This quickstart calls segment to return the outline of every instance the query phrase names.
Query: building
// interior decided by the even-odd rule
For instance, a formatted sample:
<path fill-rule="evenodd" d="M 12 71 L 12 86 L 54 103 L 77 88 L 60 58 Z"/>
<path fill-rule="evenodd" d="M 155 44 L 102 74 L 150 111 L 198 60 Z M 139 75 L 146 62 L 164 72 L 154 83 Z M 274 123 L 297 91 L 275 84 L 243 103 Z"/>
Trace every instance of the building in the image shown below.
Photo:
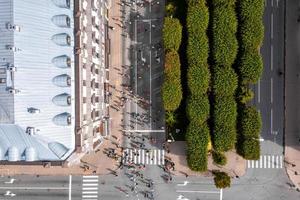
<path fill-rule="evenodd" d="M 59 162 L 75 158 L 95 148 L 105 134 L 104 130 L 107 113 L 105 102 L 105 95 L 104 80 L 106 80 L 105 65 L 105 26 L 106 20 L 104 15 L 108 6 L 103 1 L 45 0 L 0 0 L 0 144 L 0 160 L 6 162 L 59 161 Z M 84 23 L 93 23 L 85 32 L 83 28 Z"/>

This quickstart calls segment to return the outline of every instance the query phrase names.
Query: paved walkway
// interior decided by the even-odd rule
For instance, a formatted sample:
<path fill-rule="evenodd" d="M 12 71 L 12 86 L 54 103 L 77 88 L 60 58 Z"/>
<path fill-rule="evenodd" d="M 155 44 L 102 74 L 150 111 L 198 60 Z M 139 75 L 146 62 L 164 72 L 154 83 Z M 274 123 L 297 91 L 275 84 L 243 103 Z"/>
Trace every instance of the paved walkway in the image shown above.
<path fill-rule="evenodd" d="M 288 175 L 296 187 L 300 190 L 300 103 L 300 69 L 299 65 L 300 61 L 300 24 L 298 21 L 300 14 L 299 10 L 300 8 L 300 2 L 297 0 L 288 0 L 286 9 L 287 10 L 286 23 L 286 92 L 286 100 L 285 104 L 286 108 L 286 119 L 285 142 L 285 164 Z"/>

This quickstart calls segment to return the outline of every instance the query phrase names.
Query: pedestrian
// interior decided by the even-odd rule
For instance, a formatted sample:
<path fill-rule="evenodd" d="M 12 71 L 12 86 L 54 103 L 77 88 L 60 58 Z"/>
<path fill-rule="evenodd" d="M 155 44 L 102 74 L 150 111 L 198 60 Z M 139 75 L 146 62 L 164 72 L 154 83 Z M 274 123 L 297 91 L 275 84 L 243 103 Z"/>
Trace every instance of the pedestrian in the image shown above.
<path fill-rule="evenodd" d="M 188 174 L 186 173 L 185 172 L 185 177 L 188 178 Z"/>

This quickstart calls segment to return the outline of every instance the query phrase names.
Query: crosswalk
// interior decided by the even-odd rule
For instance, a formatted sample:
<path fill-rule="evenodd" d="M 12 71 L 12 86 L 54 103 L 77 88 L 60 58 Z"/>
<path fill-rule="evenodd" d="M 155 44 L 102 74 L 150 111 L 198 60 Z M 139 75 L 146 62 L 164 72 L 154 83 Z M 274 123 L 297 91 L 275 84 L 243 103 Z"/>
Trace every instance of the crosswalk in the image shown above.
<path fill-rule="evenodd" d="M 82 183 L 82 200 L 94 200 L 98 199 L 98 176 L 92 175 L 86 175 L 88 176 L 83 176 Z"/>
<path fill-rule="evenodd" d="M 156 149 L 149 150 L 141 149 L 125 149 L 123 153 L 124 162 L 125 164 L 132 163 L 136 164 L 155 165 L 164 165 L 165 152 L 164 150 Z"/>
<path fill-rule="evenodd" d="M 248 160 L 247 163 L 247 168 L 264 168 L 268 169 L 272 168 L 274 169 L 283 168 L 283 156 L 279 155 L 261 155 L 259 160 Z"/>

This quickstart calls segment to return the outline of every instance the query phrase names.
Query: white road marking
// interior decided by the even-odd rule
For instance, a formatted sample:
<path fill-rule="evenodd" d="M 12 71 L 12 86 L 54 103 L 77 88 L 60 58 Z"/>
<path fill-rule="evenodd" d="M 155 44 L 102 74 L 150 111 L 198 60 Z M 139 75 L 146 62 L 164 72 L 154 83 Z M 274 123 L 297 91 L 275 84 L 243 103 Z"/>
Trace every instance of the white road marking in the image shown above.
<path fill-rule="evenodd" d="M 72 175 L 69 175 L 69 200 L 71 200 L 72 196 L 71 194 L 72 190 Z"/>
<path fill-rule="evenodd" d="M 276 0 L 276 5 L 278 8 L 279 2 L 279 0 Z"/>
<path fill-rule="evenodd" d="M 272 135 L 273 133 L 273 110 L 271 107 L 270 118 L 270 131 Z"/>
<path fill-rule="evenodd" d="M 272 72 L 273 70 L 273 46 L 271 43 L 270 52 L 271 50 L 270 57 L 270 66 Z"/>
<path fill-rule="evenodd" d="M 83 187 L 82 190 L 97 190 L 97 187 Z"/>
<path fill-rule="evenodd" d="M 260 168 L 262 168 L 262 162 L 263 164 L 262 160 L 263 162 L 262 157 L 263 156 L 260 156 L 260 161 L 259 159 L 260 164 Z"/>
<path fill-rule="evenodd" d="M 224 190 L 220 189 L 220 200 L 222 200 L 223 196 L 223 191 Z"/>
<path fill-rule="evenodd" d="M 219 191 L 205 191 L 191 190 L 176 190 L 176 192 L 181 193 L 201 193 L 214 194 L 218 194 L 221 192 Z"/>
<path fill-rule="evenodd" d="M 156 164 L 160 165 L 161 163 L 161 151 L 157 151 L 157 155 L 158 153 L 157 158 L 158 163 Z"/>
<path fill-rule="evenodd" d="M 83 182 L 98 182 L 98 180 L 96 179 L 83 179 Z"/>
<path fill-rule="evenodd" d="M 271 0 L 271 5 L 273 8 L 273 0 Z"/>
<path fill-rule="evenodd" d="M 149 110 L 150 122 L 150 129 L 152 129 L 152 119 L 151 121 L 152 117 L 152 93 L 151 95 L 152 89 L 152 68 L 151 70 L 152 66 L 151 67 L 152 63 L 152 51 L 151 49 L 153 48 L 150 48 L 150 59 L 149 63 L 150 67 L 150 91 L 149 89 L 150 93 L 149 91 L 150 95 L 149 99 L 150 107 L 149 105 L 150 112 Z M 150 20 L 150 47 L 152 44 L 152 33 L 151 35 L 152 25 Z M 151 4 L 150 6 L 150 13 L 151 11 Z"/>
<path fill-rule="evenodd" d="M 97 195 L 82 195 L 82 198 L 97 198 L 99 196 Z"/>
<path fill-rule="evenodd" d="M 256 161 L 252 160 L 247 160 L 247 168 L 252 168 L 271 169 L 282 168 L 282 157 L 284 156 L 278 155 L 261 155 L 259 160 Z"/>
<path fill-rule="evenodd" d="M 137 87 L 138 89 L 137 84 L 138 79 L 137 74 L 137 66 L 138 68 L 137 59 L 138 59 L 137 55 L 137 51 L 135 51 L 135 62 L 136 60 L 135 65 L 136 63 L 135 67 L 136 65 L 135 70 L 135 90 L 137 95 Z M 137 22 L 135 19 L 135 40 L 136 44 L 138 43 L 137 38 Z M 137 118 L 135 118 L 135 129 L 137 129 Z M 137 112 L 137 103 L 135 103 L 136 107 L 136 114 Z"/>
<path fill-rule="evenodd" d="M 69 187 L 17 187 L 10 186 L 6 187 L 0 187 L 0 189 L 6 189 L 21 190 L 69 190 Z"/>
<path fill-rule="evenodd" d="M 177 184 L 177 186 L 186 186 L 189 182 L 188 181 L 184 181 L 183 184 Z"/>
<path fill-rule="evenodd" d="M 98 176 L 94 175 L 85 175 L 83 176 L 84 180 L 86 178 L 93 178 L 98 179 Z"/>
<path fill-rule="evenodd" d="M 274 28 L 273 29 L 274 25 L 274 18 L 273 20 L 274 17 L 272 12 L 271 15 L 271 39 L 273 39 L 273 30 Z"/>
<path fill-rule="evenodd" d="M 271 78 L 271 103 L 273 103 L 273 78 Z"/>
<path fill-rule="evenodd" d="M 6 184 L 13 184 L 16 179 L 12 178 L 11 177 L 10 181 L 4 182 Z"/>
<path fill-rule="evenodd" d="M 83 191 L 82 194 L 98 194 L 98 191 Z"/>
<path fill-rule="evenodd" d="M 82 186 L 98 186 L 98 183 L 83 183 Z"/>

